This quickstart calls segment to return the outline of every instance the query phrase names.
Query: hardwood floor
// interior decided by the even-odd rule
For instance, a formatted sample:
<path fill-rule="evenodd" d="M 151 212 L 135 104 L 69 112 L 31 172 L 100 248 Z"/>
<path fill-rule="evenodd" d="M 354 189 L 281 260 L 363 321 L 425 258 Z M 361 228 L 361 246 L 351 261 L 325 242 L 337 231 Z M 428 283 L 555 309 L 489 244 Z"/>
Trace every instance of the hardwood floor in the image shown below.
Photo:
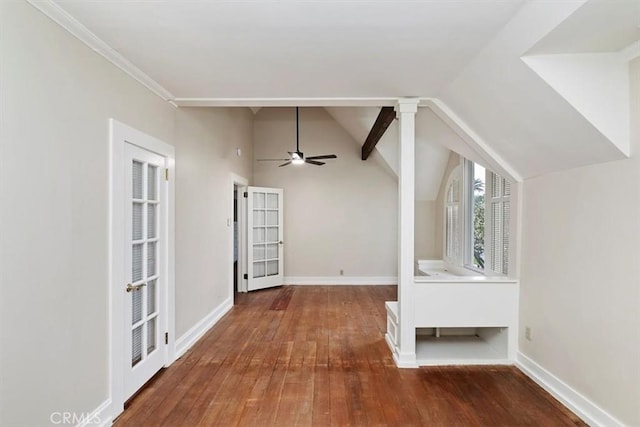
<path fill-rule="evenodd" d="M 132 399 L 124 413 L 117 419 L 116 426 L 272 426 L 344 426 L 348 425 L 409 426 L 571 426 L 585 424 L 514 367 L 434 367 L 415 369 L 396 369 L 384 339 L 386 320 L 384 301 L 396 299 L 396 286 L 291 286 L 237 295 L 235 307 L 189 351 L 169 368 L 161 372 Z"/>

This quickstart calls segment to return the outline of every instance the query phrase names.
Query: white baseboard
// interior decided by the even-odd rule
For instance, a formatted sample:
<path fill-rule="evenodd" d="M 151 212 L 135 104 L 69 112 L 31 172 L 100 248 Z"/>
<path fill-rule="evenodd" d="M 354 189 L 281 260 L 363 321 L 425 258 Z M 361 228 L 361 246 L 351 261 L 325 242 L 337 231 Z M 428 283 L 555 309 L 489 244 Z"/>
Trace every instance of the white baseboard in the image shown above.
<path fill-rule="evenodd" d="M 385 336 L 385 340 L 393 356 L 394 353 L 395 354 L 397 348 L 395 343 L 388 333 L 386 333 Z"/>
<path fill-rule="evenodd" d="M 357 276 L 319 276 L 315 277 L 311 276 L 302 276 L 298 277 L 284 277 L 284 283 L 288 285 L 397 285 L 397 276 L 384 277 L 370 276 L 359 277 Z"/>
<path fill-rule="evenodd" d="M 418 368 L 419 366 L 416 360 L 415 354 L 405 355 L 400 356 L 398 349 L 393 340 L 388 333 L 385 336 L 385 340 L 389 348 L 393 358 L 394 362 L 398 368 Z"/>
<path fill-rule="evenodd" d="M 410 369 L 414 369 L 419 367 L 416 357 L 416 353 L 400 353 L 397 349 L 393 353 L 393 358 L 398 368 Z"/>
<path fill-rule="evenodd" d="M 176 359 L 182 356 L 190 348 L 213 326 L 233 307 L 233 298 L 229 297 L 210 313 L 188 331 L 176 340 L 175 346 L 176 350 Z"/>
<path fill-rule="evenodd" d="M 113 421 L 110 408 L 111 406 L 111 399 L 107 399 L 107 400 L 97 407 L 95 410 L 83 417 L 83 420 L 76 427 L 104 427 L 112 425 Z"/>
<path fill-rule="evenodd" d="M 524 373 L 577 415 L 590 426 L 604 426 L 608 427 L 625 425 L 550 372 L 522 353 L 518 352 L 516 359 L 516 366 Z"/>

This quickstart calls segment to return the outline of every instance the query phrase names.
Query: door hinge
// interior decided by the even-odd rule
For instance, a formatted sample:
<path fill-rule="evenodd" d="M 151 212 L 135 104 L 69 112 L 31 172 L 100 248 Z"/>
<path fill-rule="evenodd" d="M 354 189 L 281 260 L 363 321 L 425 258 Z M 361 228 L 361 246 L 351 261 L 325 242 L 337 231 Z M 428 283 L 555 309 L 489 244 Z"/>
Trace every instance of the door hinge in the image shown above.
<path fill-rule="evenodd" d="M 168 181 L 169 179 L 169 169 L 167 168 L 165 168 L 165 180 Z"/>
<path fill-rule="evenodd" d="M 169 337 L 168 332 L 165 332 L 165 344 L 168 344 Z"/>
<path fill-rule="evenodd" d="M 245 280 L 248 280 L 248 274 L 244 274 L 243 277 Z"/>
<path fill-rule="evenodd" d="M 244 192 L 243 195 L 244 198 L 248 198 L 248 192 Z"/>

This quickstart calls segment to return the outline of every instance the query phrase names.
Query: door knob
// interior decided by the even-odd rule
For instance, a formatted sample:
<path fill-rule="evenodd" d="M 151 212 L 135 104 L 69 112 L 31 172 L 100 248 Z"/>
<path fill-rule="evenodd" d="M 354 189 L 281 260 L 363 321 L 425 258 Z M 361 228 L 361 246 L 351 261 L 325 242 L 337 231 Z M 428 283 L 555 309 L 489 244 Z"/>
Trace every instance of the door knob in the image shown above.
<path fill-rule="evenodd" d="M 283 243 L 282 239 L 280 242 L 279 240 L 279 244 L 282 245 Z"/>
<path fill-rule="evenodd" d="M 141 283 L 143 284 L 135 285 L 128 284 L 126 288 L 126 292 L 138 291 L 139 290 L 143 287 L 147 285 L 146 283 Z"/>

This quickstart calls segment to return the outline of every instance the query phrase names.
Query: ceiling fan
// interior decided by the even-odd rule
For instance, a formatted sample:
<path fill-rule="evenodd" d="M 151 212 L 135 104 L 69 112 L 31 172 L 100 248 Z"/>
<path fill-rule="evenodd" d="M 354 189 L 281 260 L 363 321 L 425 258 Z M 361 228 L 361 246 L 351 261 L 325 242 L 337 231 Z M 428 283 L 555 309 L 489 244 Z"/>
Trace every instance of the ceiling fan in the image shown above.
<path fill-rule="evenodd" d="M 299 107 L 296 107 L 296 150 L 293 152 L 288 152 L 291 158 L 283 159 L 257 159 L 257 161 L 282 161 L 286 162 L 278 166 L 281 167 L 291 164 L 297 165 L 306 163 L 321 166 L 326 163 L 318 161 L 324 159 L 335 159 L 338 157 L 334 154 L 322 155 L 304 157 L 304 153 L 300 151 L 299 144 Z"/>

